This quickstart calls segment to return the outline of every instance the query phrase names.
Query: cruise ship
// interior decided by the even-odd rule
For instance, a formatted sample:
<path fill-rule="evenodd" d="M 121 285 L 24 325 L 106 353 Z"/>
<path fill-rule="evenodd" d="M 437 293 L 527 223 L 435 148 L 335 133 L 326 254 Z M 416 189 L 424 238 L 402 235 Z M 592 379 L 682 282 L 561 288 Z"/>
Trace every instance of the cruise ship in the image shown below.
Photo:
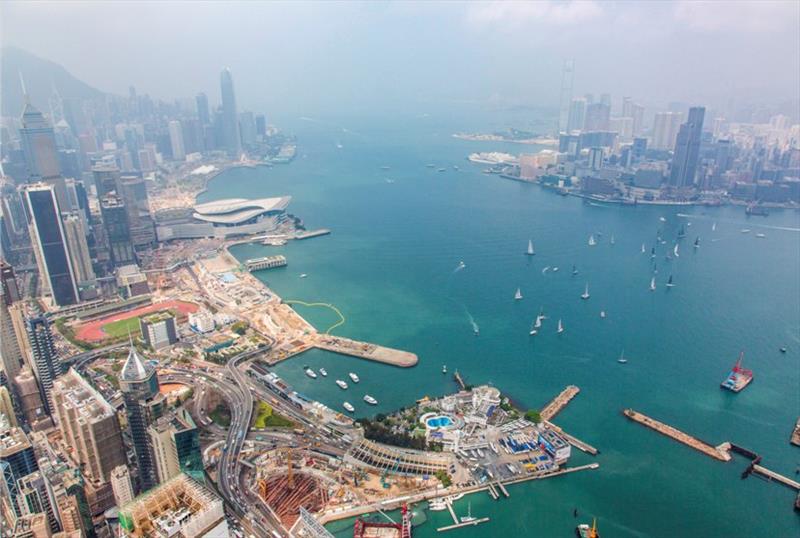
<path fill-rule="evenodd" d="M 752 380 L 753 374 L 751 370 L 745 369 L 741 367 L 744 352 L 742 352 L 732 370 L 726 379 L 721 384 L 721 388 L 737 393 L 747 387 Z"/>

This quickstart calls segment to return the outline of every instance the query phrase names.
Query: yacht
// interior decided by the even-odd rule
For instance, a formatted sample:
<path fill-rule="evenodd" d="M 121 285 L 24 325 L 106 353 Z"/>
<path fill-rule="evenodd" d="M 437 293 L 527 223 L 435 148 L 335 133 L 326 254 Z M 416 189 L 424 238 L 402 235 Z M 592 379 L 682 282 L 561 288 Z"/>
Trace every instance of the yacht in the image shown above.
<path fill-rule="evenodd" d="M 305 370 L 305 374 L 309 377 L 313 379 L 315 379 L 318 377 L 316 373 L 310 368 L 306 368 Z"/>
<path fill-rule="evenodd" d="M 530 335 L 534 335 L 538 334 L 538 330 L 536 327 L 535 322 L 529 333 Z M 537 316 L 537 322 L 539 318 Z"/>
<path fill-rule="evenodd" d="M 573 263 L 572 270 L 572 275 L 577 275 L 578 273 L 578 272 L 575 265 Z"/>
<path fill-rule="evenodd" d="M 544 317 L 540 312 L 539 316 L 538 314 L 534 323 L 533 327 L 537 329 L 541 327 Z"/>
<path fill-rule="evenodd" d="M 744 234 L 750 233 L 751 230 L 749 229 L 741 229 L 741 233 Z"/>
<path fill-rule="evenodd" d="M 594 246 L 596 245 L 596 241 L 595 240 L 594 235 L 590 235 L 588 242 L 589 247 L 590 246 Z"/>
<path fill-rule="evenodd" d="M 438 172 L 445 172 L 446 170 L 446 168 L 442 168 L 444 167 L 440 168 L 439 167 Z"/>
<path fill-rule="evenodd" d="M 585 290 L 583 294 L 581 296 L 582 299 L 587 300 L 590 298 L 588 282 L 587 282 L 585 286 Z"/>
<path fill-rule="evenodd" d="M 666 219 L 662 216 L 663 217 L 659 217 L 660 222 L 666 222 Z"/>
<path fill-rule="evenodd" d="M 429 511 L 443 511 L 447 509 L 447 505 L 444 499 L 436 499 L 429 502 L 428 507 Z"/>
<path fill-rule="evenodd" d="M 447 373 L 447 369 L 446 365 L 443 365 L 442 368 L 442 373 L 445 374 Z"/>
<path fill-rule="evenodd" d="M 557 272 L 559 271 L 559 267 L 557 266 L 553 267 L 552 270 L 553 272 Z"/>
<path fill-rule="evenodd" d="M 472 522 L 476 521 L 476 518 L 471 515 L 471 502 L 469 502 L 468 505 L 468 515 L 466 516 L 462 516 L 460 519 L 461 523 L 465 523 Z"/>
<path fill-rule="evenodd" d="M 557 333 L 559 334 L 564 332 L 564 328 L 561 319 L 558 320 L 558 324 Z"/>
<path fill-rule="evenodd" d="M 669 288 L 674 287 L 675 285 L 673 282 L 673 277 L 671 274 L 666 285 Z"/>
<path fill-rule="evenodd" d="M 651 280 L 650 285 L 649 287 L 650 291 L 655 291 L 656 287 L 655 277 L 652 277 Z"/>
<path fill-rule="evenodd" d="M 377 405 L 378 403 L 378 401 L 376 399 L 369 395 L 365 395 L 363 399 L 365 402 L 371 405 Z"/>
<path fill-rule="evenodd" d="M 355 410 L 354 406 L 348 402 L 344 401 L 346 402 L 343 402 L 343 406 L 348 412 L 353 413 Z"/>
<path fill-rule="evenodd" d="M 324 368 L 320 368 L 319 371 L 319 372 L 323 377 L 327 377 L 327 372 Z"/>
<path fill-rule="evenodd" d="M 694 245 L 693 245 L 695 249 L 700 247 L 700 240 L 698 235 L 695 240 Z"/>
<path fill-rule="evenodd" d="M 641 253 L 645 253 L 646 252 L 645 245 L 646 244 L 642 243 L 641 248 Z"/>
<path fill-rule="evenodd" d="M 520 288 L 517 288 L 514 298 L 516 300 L 521 300 L 523 297 Z"/>
<path fill-rule="evenodd" d="M 354 383 L 358 383 L 360 381 L 358 376 L 355 373 L 351 372 L 347 374 Z"/>
<path fill-rule="evenodd" d="M 534 249 L 533 245 L 532 240 L 529 239 L 526 255 L 531 256 L 535 255 Z"/>
<path fill-rule="evenodd" d="M 345 381 L 338 379 L 334 382 L 343 390 L 346 390 L 348 387 L 347 383 Z"/>
<path fill-rule="evenodd" d="M 605 317 L 606 319 L 606 312 L 603 310 L 601 310 L 600 315 L 600 317 L 604 319 Z"/>
<path fill-rule="evenodd" d="M 620 356 L 617 360 L 617 362 L 621 364 L 625 364 L 628 362 L 626 358 L 624 356 L 624 349 L 623 349 Z"/>
<path fill-rule="evenodd" d="M 299 278 L 307 278 L 308 275 L 305 273 L 303 273 L 299 275 Z"/>
<path fill-rule="evenodd" d="M 755 237 L 760 238 L 764 238 L 767 236 L 763 233 L 757 233 L 756 232 Z"/>

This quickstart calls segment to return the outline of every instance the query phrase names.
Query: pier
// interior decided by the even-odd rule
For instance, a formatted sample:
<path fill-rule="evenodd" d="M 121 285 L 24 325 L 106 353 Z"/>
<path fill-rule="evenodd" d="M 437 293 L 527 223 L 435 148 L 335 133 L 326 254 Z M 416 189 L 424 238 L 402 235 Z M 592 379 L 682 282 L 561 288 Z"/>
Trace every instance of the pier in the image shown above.
<path fill-rule="evenodd" d="M 494 500 L 498 500 L 499 496 L 496 490 L 493 485 L 489 483 L 486 489 L 489 494 Z"/>
<path fill-rule="evenodd" d="M 270 256 L 246 260 L 245 265 L 248 270 L 252 272 L 256 270 L 276 268 L 286 266 L 287 261 L 284 255 L 277 255 L 275 256 Z"/>
<path fill-rule="evenodd" d="M 510 495 L 505 487 L 502 483 L 503 482 L 498 481 L 497 484 L 498 487 L 503 494 L 506 498 L 510 497 Z"/>
<path fill-rule="evenodd" d="M 790 443 L 797 446 L 800 446 L 800 418 L 798 418 L 795 425 L 790 438 Z"/>
<path fill-rule="evenodd" d="M 732 456 L 721 447 L 715 447 L 709 444 L 683 432 L 673 427 L 630 409 L 626 409 L 622 413 L 631 420 L 639 423 L 692 448 L 704 454 L 720 461 L 729 462 Z"/>
<path fill-rule="evenodd" d="M 572 385 L 565 388 L 561 393 L 543 408 L 540 414 L 543 420 L 548 421 L 552 420 L 580 391 L 579 387 Z"/>
<path fill-rule="evenodd" d="M 294 238 L 298 240 L 302 240 L 320 236 L 329 235 L 331 232 L 331 230 L 326 228 L 321 228 L 321 229 L 306 231 L 295 234 Z"/>
<path fill-rule="evenodd" d="M 443 532 L 460 528 L 468 526 L 475 526 L 490 520 L 488 517 L 482 518 L 477 518 L 469 521 L 461 522 L 460 523 L 458 519 L 452 506 L 452 502 L 448 499 L 445 501 L 449 512 L 455 524 L 438 528 L 437 529 L 438 532 Z"/>
<path fill-rule="evenodd" d="M 465 390 L 466 385 L 457 369 L 454 374 L 454 379 L 459 386 L 461 390 Z"/>
<path fill-rule="evenodd" d="M 314 347 L 333 352 L 365 359 L 401 367 L 410 367 L 416 365 L 418 361 L 417 355 L 410 352 L 357 341 L 342 337 L 337 337 L 326 335 L 318 335 L 313 342 Z"/>
<path fill-rule="evenodd" d="M 547 421 L 547 423 L 550 427 L 558 432 L 569 444 L 590 455 L 597 455 L 600 451 L 591 445 L 569 434 L 559 427 Z"/>
<path fill-rule="evenodd" d="M 768 469 L 755 463 L 752 467 L 752 471 L 764 477 L 769 481 L 775 481 L 795 490 L 800 492 L 800 484 L 796 481 Z"/>

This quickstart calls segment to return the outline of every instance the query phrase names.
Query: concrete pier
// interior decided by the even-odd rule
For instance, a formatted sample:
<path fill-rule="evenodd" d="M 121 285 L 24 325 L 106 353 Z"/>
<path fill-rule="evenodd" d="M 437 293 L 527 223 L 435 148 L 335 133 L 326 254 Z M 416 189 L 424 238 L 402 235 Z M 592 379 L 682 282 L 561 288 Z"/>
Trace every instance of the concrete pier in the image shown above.
<path fill-rule="evenodd" d="M 438 532 L 442 532 L 459 528 L 467 526 L 475 526 L 482 523 L 489 521 L 489 517 L 483 518 L 478 518 L 471 521 L 459 522 L 457 517 L 452 506 L 452 503 L 448 498 L 445 502 L 452 518 L 455 524 L 438 528 L 437 529 Z"/>
<path fill-rule="evenodd" d="M 721 448 L 715 447 L 709 444 L 683 432 L 673 427 L 630 409 L 626 409 L 622 413 L 630 419 L 654 430 L 662 434 L 686 445 L 704 454 L 720 461 L 729 462 L 732 456 Z"/>
<path fill-rule="evenodd" d="M 547 423 L 550 427 L 558 432 L 569 444 L 590 455 L 597 455 L 600 451 L 591 445 L 569 434 L 559 427 L 547 421 Z"/>
<path fill-rule="evenodd" d="M 550 421 L 581 391 L 577 386 L 571 385 L 565 388 L 561 393 L 543 408 L 540 414 L 543 420 Z"/>
<path fill-rule="evenodd" d="M 497 484 L 498 487 L 503 494 L 506 498 L 510 497 L 510 495 L 505 487 L 502 483 L 503 482 L 498 481 Z"/>
<path fill-rule="evenodd" d="M 314 347 L 338 353 L 383 363 L 401 367 L 410 367 L 416 365 L 418 361 L 417 355 L 413 353 L 405 351 L 357 341 L 342 337 L 318 334 L 313 343 Z"/>
<path fill-rule="evenodd" d="M 752 468 L 753 472 L 761 475 L 770 481 L 776 481 L 795 490 L 800 491 L 800 483 L 761 466 L 762 465 L 755 464 Z"/>

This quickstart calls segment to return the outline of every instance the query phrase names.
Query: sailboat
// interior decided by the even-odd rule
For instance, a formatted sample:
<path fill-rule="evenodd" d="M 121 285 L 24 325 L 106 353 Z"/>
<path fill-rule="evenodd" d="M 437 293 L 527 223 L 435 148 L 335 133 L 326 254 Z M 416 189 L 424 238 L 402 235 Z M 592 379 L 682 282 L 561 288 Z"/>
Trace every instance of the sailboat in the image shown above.
<path fill-rule="evenodd" d="M 694 245 L 693 245 L 695 249 L 699 248 L 700 244 L 700 240 L 698 235 L 695 240 Z"/>
<path fill-rule="evenodd" d="M 600 315 L 600 317 L 604 319 L 605 317 L 606 319 L 606 314 L 605 310 L 601 310 Z"/>
<path fill-rule="evenodd" d="M 531 256 L 535 255 L 534 249 L 533 245 L 532 240 L 529 239 L 526 255 Z"/>
<path fill-rule="evenodd" d="M 673 252 L 674 257 L 679 257 L 678 248 L 679 250 L 679 245 L 676 243 L 674 247 Z"/>
<path fill-rule="evenodd" d="M 541 313 L 538 315 L 537 316 L 533 326 L 536 329 L 540 328 L 542 324 L 542 321 L 544 317 Z"/>
<path fill-rule="evenodd" d="M 558 325 L 557 332 L 558 334 L 563 333 L 565 329 L 564 328 L 561 319 L 558 320 Z"/>
<path fill-rule="evenodd" d="M 674 287 L 675 285 L 673 282 L 673 277 L 674 276 L 670 275 L 668 281 L 666 285 L 669 288 Z"/>
<path fill-rule="evenodd" d="M 588 281 L 585 286 L 585 290 L 581 297 L 584 300 L 588 300 L 590 296 L 589 292 L 589 288 Z"/>
<path fill-rule="evenodd" d="M 655 247 L 652 247 L 651 250 L 651 259 L 654 259 L 656 255 L 655 252 Z"/>
<path fill-rule="evenodd" d="M 538 334 L 537 325 L 536 327 L 536 322 L 539 322 L 539 316 L 537 316 L 536 321 L 532 326 L 531 330 L 530 330 L 529 334 L 533 336 L 534 335 Z"/>
<path fill-rule="evenodd" d="M 682 225 L 677 236 L 678 238 L 682 238 L 685 237 L 686 234 L 685 229 Z"/>
<path fill-rule="evenodd" d="M 712 232 L 715 231 L 716 231 L 716 223 L 715 221 L 712 225 Z"/>
<path fill-rule="evenodd" d="M 589 236 L 588 245 L 591 246 L 595 246 L 596 244 L 596 242 L 593 234 Z"/>
<path fill-rule="evenodd" d="M 518 287 L 514 296 L 515 301 L 516 300 L 521 300 L 523 297 L 520 288 Z"/>
<path fill-rule="evenodd" d="M 641 253 L 645 253 L 646 251 L 645 245 L 646 244 L 642 243 L 641 248 Z"/>
<path fill-rule="evenodd" d="M 652 277 L 651 280 L 650 287 L 650 291 L 655 291 L 656 287 L 655 277 Z"/>
<path fill-rule="evenodd" d="M 615 243 L 615 238 L 613 234 L 612 235 L 610 239 L 610 244 L 614 245 Z"/>
<path fill-rule="evenodd" d="M 445 374 L 447 373 L 447 369 L 446 365 L 443 365 L 442 368 L 442 373 Z"/>
<path fill-rule="evenodd" d="M 625 364 L 628 362 L 626 358 L 624 356 L 624 349 L 623 349 L 620 356 L 617 360 L 617 362 L 621 364 Z"/>
<path fill-rule="evenodd" d="M 466 523 L 475 521 L 477 519 L 471 515 L 471 502 L 469 502 L 468 505 L 468 514 L 467 516 L 463 516 L 460 518 L 462 523 Z"/>
<path fill-rule="evenodd" d="M 572 275 L 577 275 L 578 273 L 578 272 L 575 265 L 573 263 L 572 270 Z"/>
<path fill-rule="evenodd" d="M 657 274 L 658 273 L 657 264 L 658 263 L 654 263 L 654 267 L 653 270 L 654 274 Z"/>

